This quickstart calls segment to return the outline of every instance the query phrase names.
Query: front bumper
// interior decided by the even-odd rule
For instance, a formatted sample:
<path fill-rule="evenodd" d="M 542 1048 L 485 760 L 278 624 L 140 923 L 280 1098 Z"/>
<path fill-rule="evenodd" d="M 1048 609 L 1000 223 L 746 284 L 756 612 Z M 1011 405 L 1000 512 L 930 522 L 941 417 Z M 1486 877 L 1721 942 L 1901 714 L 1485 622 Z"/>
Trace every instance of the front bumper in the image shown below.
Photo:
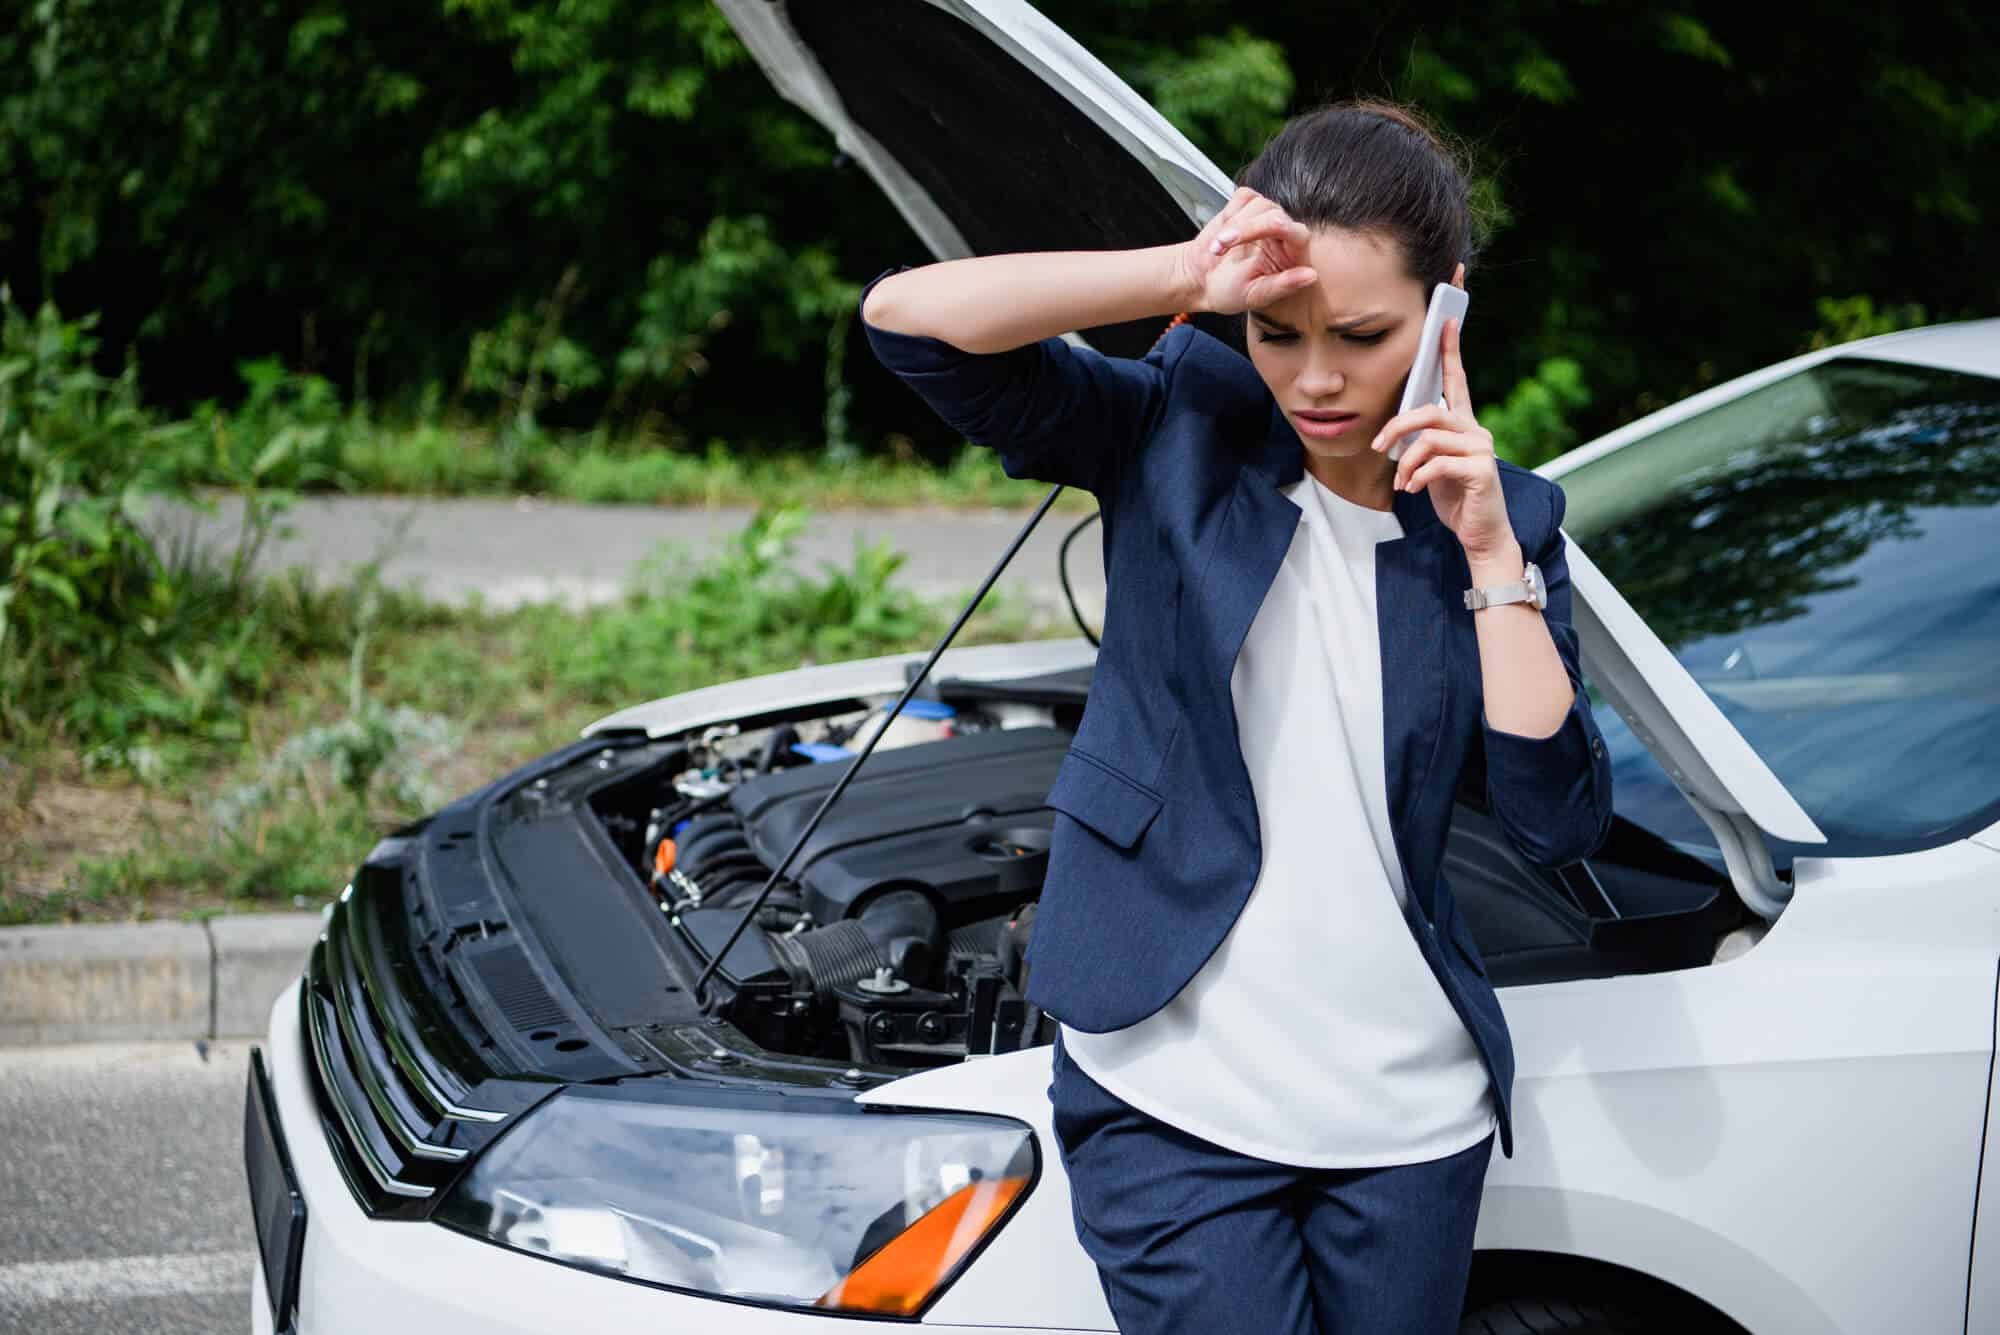
<path fill-rule="evenodd" d="M 298 1300 L 298 1334 L 368 1331 L 382 1335 L 522 1335 L 573 1330 L 583 1325 L 653 1331 L 821 1335 L 884 1319 L 773 1311 L 737 1302 L 681 1294 L 605 1277 L 508 1250 L 427 1222 L 372 1219 L 360 1208 L 335 1161 L 316 1109 L 301 1025 L 297 982 L 277 999 L 272 1011 L 266 1058 L 278 1112 L 307 1211 Z M 260 1267 L 254 1267 L 251 1313 L 254 1335 L 272 1335 L 274 1325 Z M 1047 1326 L 1017 1328 L 921 1322 L 925 1329 L 996 1335 L 1061 1335 Z"/>

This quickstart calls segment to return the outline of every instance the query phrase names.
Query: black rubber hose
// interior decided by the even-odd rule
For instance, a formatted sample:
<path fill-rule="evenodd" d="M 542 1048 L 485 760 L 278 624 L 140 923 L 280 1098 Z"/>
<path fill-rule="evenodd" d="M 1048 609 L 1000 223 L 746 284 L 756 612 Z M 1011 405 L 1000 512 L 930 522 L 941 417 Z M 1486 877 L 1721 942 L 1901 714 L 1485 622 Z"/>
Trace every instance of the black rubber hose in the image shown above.
<path fill-rule="evenodd" d="M 1059 483 L 1048 492 L 935 647 L 892 706 L 882 726 L 874 730 L 858 756 L 844 767 L 844 772 L 820 804 L 782 860 L 771 870 L 769 879 L 723 943 L 699 973 L 690 991 L 698 1006 L 707 1011 L 712 1004 L 705 986 L 772 890 L 785 875 L 834 803 L 839 799 L 894 721 L 928 676 L 947 647 L 955 639 L 999 577 L 1063 490 Z"/>
<path fill-rule="evenodd" d="M 1060 584 L 1073 618 L 1085 637 L 1094 648 L 1099 646 L 1099 638 L 1090 630 L 1079 609 L 1068 575 L 1067 563 L 1070 544 L 1089 524 L 1101 518 L 1101 510 L 1094 511 L 1077 522 L 1063 538 L 1059 547 L 1058 572 Z"/>
<path fill-rule="evenodd" d="M 945 936 L 936 908 L 925 893 L 912 889 L 892 890 L 870 901 L 857 916 L 794 935 L 774 933 L 770 939 L 776 956 L 796 982 L 810 985 L 818 1000 L 827 1000 L 834 988 L 870 976 L 876 968 L 887 965 L 900 977 L 919 985 L 927 985 L 943 951 Z"/>

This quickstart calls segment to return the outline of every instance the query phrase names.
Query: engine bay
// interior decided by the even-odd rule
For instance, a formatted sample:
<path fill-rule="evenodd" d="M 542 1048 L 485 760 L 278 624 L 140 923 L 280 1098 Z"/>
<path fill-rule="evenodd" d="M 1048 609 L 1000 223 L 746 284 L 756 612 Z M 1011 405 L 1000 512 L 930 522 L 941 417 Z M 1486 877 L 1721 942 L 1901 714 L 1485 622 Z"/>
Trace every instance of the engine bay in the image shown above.
<path fill-rule="evenodd" d="M 857 1063 L 919 1068 L 1053 1041 L 1055 1021 L 1025 1002 L 1026 957 L 1054 818 L 1043 804 L 1080 717 L 1088 675 L 1073 683 L 1050 683 L 1039 701 L 912 699 L 804 845 L 715 969 L 710 985 L 716 1013 L 767 1050 Z M 699 968 L 712 962 L 886 713 L 887 703 L 749 730 L 736 726 L 704 729 L 671 762 L 595 795 L 592 809 L 647 886 L 678 942 Z"/>

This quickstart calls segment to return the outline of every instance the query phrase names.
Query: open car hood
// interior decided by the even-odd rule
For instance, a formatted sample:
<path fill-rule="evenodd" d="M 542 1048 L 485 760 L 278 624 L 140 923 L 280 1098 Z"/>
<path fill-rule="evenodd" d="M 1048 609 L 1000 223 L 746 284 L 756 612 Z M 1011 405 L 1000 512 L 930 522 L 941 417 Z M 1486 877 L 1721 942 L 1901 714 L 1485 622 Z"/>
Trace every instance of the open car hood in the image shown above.
<path fill-rule="evenodd" d="M 1158 112 L 1073 39 L 1021 0 L 719 0 L 719 7 L 778 91 L 831 131 L 840 147 L 868 171 L 937 259 L 1019 251 L 1139 248 L 1187 239 L 1226 202 L 1234 183 Z M 1077 331 L 1093 346 L 1113 355 L 1142 357 L 1165 327 L 1163 318 Z M 1215 336 L 1236 344 L 1232 321 L 1203 315 L 1194 322 Z"/>
<path fill-rule="evenodd" d="M 719 6 L 779 92 L 833 132 L 838 144 L 870 173 L 937 258 L 1041 250 L 1136 248 L 1186 239 L 1226 202 L 1234 183 L 1161 115 L 1075 40 L 1021 0 L 718 0 Z M 1775 873 L 1765 836 L 1806 843 L 1825 841 L 1810 817 L 1613 586 L 1571 542 L 1574 619 L 1593 681 L 1682 788 L 1715 834 L 1744 902 L 1773 918 L 1790 892 Z M 1078 331 L 1091 345 L 1113 355 L 1140 357 L 1155 343 L 1165 321 L 1151 320 Z M 592 726 L 643 726 L 654 732 L 678 711 L 658 701 Z M 1242 351 L 1233 323 L 1202 315 L 1195 324 Z"/>

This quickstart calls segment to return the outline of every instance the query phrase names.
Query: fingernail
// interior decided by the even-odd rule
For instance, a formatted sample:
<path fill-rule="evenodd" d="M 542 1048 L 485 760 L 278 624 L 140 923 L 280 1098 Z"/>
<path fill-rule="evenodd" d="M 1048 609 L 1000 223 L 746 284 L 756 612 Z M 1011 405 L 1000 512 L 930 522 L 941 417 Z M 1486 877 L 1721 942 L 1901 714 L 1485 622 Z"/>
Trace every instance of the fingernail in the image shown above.
<path fill-rule="evenodd" d="M 1232 229 L 1221 233 L 1219 239 L 1223 242 L 1233 242 L 1237 237 L 1236 231 Z"/>
<path fill-rule="evenodd" d="M 1211 253 L 1220 253 L 1223 248 L 1222 243 L 1218 240 L 1211 241 Z"/>

